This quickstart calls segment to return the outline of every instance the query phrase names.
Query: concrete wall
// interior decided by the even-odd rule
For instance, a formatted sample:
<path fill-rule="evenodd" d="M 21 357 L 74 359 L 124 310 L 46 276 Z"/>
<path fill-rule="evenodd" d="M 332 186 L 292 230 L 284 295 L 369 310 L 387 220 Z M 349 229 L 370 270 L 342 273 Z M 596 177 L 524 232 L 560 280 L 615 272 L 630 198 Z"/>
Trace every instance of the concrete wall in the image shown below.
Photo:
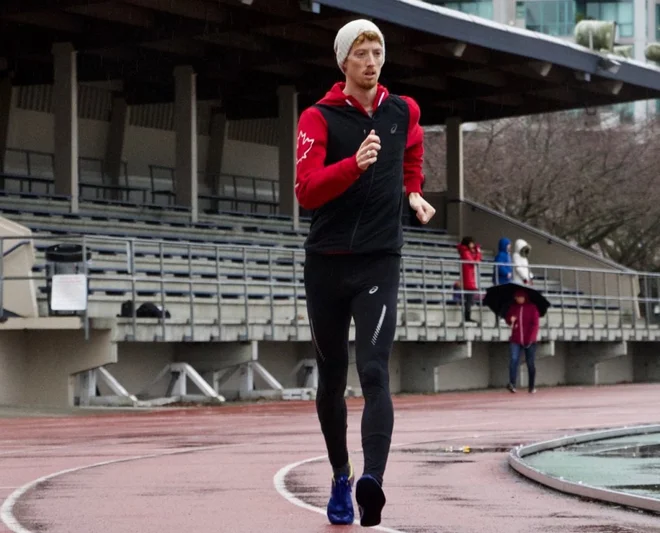
<path fill-rule="evenodd" d="M 2 274 L 4 278 L 18 278 L 13 280 L 2 282 L 3 310 L 12 312 L 22 317 L 38 317 L 38 312 L 36 283 L 33 279 L 29 279 L 33 274 L 32 269 L 35 263 L 35 252 L 31 238 L 33 232 L 27 227 L 12 221 L 4 217 L 0 217 L 0 237 L 3 237 L 2 244 Z M 15 236 L 20 238 L 11 239 Z"/>
<path fill-rule="evenodd" d="M 252 351 L 250 343 L 164 343 L 122 342 L 118 345 L 118 360 L 116 364 L 108 365 L 107 369 L 130 393 L 137 394 L 143 391 L 167 364 L 178 362 L 188 363 L 212 385 L 212 370 L 220 370 L 251 359 Z M 296 388 L 302 386 L 301 379 L 303 374 L 291 372 L 301 359 L 315 359 L 312 343 L 296 342 L 258 342 L 257 350 L 259 363 L 285 388 Z M 394 348 L 390 363 L 390 387 L 393 392 L 399 392 L 401 388 L 401 354 L 404 345 L 398 344 Z M 348 387 L 360 392 L 361 388 L 356 367 L 354 343 L 350 343 L 349 351 Z M 221 386 L 221 393 L 230 398 L 236 397 L 240 389 L 241 374 L 237 372 Z M 167 376 L 149 390 L 149 396 L 160 396 L 165 394 L 168 382 Z M 255 373 L 254 381 L 256 390 L 269 388 L 265 381 Z M 193 384 L 188 383 L 188 394 L 199 394 L 198 390 Z M 110 394 L 109 389 L 101 383 L 99 387 L 102 394 Z"/>
<path fill-rule="evenodd" d="M 660 381 L 660 351 L 657 343 L 583 342 L 555 342 L 538 344 L 536 359 L 536 386 L 581 385 L 597 385 L 627 383 L 635 381 Z M 406 392 L 436 392 L 506 387 L 509 375 L 509 344 L 505 342 L 472 342 L 469 356 L 457 354 L 450 356 L 456 349 L 453 343 L 399 344 L 406 353 L 401 365 L 404 377 L 400 391 Z M 525 360 L 522 355 L 518 369 L 518 386 L 526 388 L 528 381 Z"/>
<path fill-rule="evenodd" d="M 21 402 L 27 376 L 28 360 L 26 353 L 26 334 L 22 331 L 2 331 L 0 334 L 0 404 L 7 405 Z"/>
<path fill-rule="evenodd" d="M 148 185 L 148 181 L 142 182 L 150 176 L 149 165 L 175 167 L 175 132 L 167 130 L 128 126 L 125 137 L 124 148 L 122 159 L 127 162 L 129 178 L 132 185 Z M 222 173 L 278 180 L 278 147 L 227 139 L 223 153 Z M 54 114 L 13 107 L 7 145 L 9 149 L 16 149 L 50 153 L 54 153 Z M 103 159 L 105 155 L 109 122 L 79 118 L 79 157 Z M 205 169 L 208 146 L 210 137 L 206 135 L 198 135 L 198 158 L 200 172 Z M 200 192 L 205 191 L 203 185 L 200 181 Z"/>
<path fill-rule="evenodd" d="M 436 391 L 443 391 L 477 389 L 488 388 L 490 380 L 490 368 L 489 345 L 482 343 L 473 343 L 472 348 L 472 356 L 468 359 L 464 359 L 444 364 L 438 367 L 436 378 Z"/>
<path fill-rule="evenodd" d="M 84 340 L 84 332 L 79 326 L 79 321 L 59 318 L 44 318 L 30 320 L 12 319 L 0 327 L 0 403 L 16 405 L 38 405 L 64 407 L 73 405 L 75 385 L 74 375 L 80 372 L 115 362 L 117 358 L 116 346 L 111 340 L 111 332 L 107 330 L 93 330 L 88 341 Z M 23 329 L 27 324 L 35 327 Z"/>
<path fill-rule="evenodd" d="M 0 327 L 0 404 L 67 406 L 73 405 L 76 373 L 104 365 L 131 394 L 141 393 L 170 362 L 187 362 L 212 384 L 209 372 L 250 359 L 253 355 L 251 343 L 112 343 L 110 330 L 93 330 L 90 341 L 84 342 L 82 330 L 58 319 L 34 319 L 51 321 L 49 327 L 23 329 L 16 325 L 9 329 L 12 320 Z M 396 342 L 390 362 L 391 391 L 427 393 L 505 387 L 508 380 L 508 342 L 443 343 L 411 343 Z M 557 342 L 540 344 L 537 359 L 537 386 L 590 385 L 660 381 L 660 351 L 656 342 Z M 293 342 L 257 342 L 258 361 L 287 389 L 302 385 L 291 371 L 300 359 L 313 357 L 311 343 Z M 355 364 L 354 349 L 350 346 L 348 385 L 359 394 L 361 390 Z M 230 399 L 239 394 L 241 375 L 237 374 L 219 390 Z M 150 397 L 164 396 L 169 379 L 168 375 L 148 391 Z M 519 365 L 518 385 L 522 390 L 527 384 L 527 371 L 523 358 Z M 255 374 L 255 389 L 268 389 L 266 383 Z M 198 389 L 189 383 L 188 394 L 198 394 Z M 105 385 L 98 383 L 102 394 L 110 394 Z"/>
<path fill-rule="evenodd" d="M 167 364 L 174 362 L 176 347 L 175 343 L 148 343 L 122 342 L 117 344 L 118 358 L 116 363 L 105 367 L 131 394 L 137 394 L 152 381 Z M 164 394 L 168 382 L 164 380 L 154 386 L 153 395 L 159 395 Z M 99 383 L 99 389 L 103 395 L 111 394 L 104 384 Z"/>
<path fill-rule="evenodd" d="M 630 348 L 633 355 L 633 380 L 636 382 L 655 382 L 660 381 L 660 345 L 656 342 L 635 342 Z"/>

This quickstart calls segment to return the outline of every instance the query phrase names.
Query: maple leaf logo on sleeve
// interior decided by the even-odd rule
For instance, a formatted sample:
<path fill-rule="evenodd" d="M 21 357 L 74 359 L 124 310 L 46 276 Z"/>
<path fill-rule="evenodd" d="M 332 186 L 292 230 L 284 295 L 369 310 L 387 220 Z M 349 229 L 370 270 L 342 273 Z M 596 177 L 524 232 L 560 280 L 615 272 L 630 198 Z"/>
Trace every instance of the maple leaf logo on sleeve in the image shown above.
<path fill-rule="evenodd" d="M 296 163 L 297 164 L 304 160 L 311 149 L 314 143 L 314 139 L 307 136 L 305 132 L 301 131 L 298 136 L 297 141 L 297 151 L 298 157 Z"/>

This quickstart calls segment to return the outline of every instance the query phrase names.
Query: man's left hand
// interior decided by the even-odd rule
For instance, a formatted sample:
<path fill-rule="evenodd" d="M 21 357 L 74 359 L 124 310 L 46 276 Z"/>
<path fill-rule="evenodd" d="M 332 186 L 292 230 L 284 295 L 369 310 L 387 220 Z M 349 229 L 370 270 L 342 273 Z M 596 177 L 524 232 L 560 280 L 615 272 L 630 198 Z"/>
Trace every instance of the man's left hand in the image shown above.
<path fill-rule="evenodd" d="M 419 193 L 411 193 L 409 196 L 409 201 L 410 207 L 414 210 L 419 221 L 423 224 L 427 224 L 434 215 L 435 215 L 436 211 Z"/>

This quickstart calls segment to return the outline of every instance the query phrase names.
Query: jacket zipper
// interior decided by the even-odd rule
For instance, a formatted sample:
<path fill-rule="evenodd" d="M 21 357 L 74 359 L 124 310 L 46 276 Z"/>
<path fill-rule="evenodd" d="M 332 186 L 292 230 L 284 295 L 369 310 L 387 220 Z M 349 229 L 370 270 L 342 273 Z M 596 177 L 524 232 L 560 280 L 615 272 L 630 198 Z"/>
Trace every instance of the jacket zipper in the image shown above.
<path fill-rule="evenodd" d="M 524 331 L 522 320 L 523 310 L 522 306 L 521 306 L 519 314 L 519 320 L 521 339 L 521 345 L 525 346 Z"/>
<path fill-rule="evenodd" d="M 349 251 L 352 251 L 354 241 L 364 209 L 369 198 L 371 190 L 375 176 L 375 168 L 378 162 L 376 162 L 370 167 L 371 172 L 371 176 L 367 192 L 354 227 L 351 237 L 349 245 Z M 373 117 L 372 120 L 373 123 Z"/>
<path fill-rule="evenodd" d="M 365 207 L 367 202 L 369 198 L 375 175 L 375 169 L 376 163 L 374 163 L 371 174 L 371 177 L 367 193 L 354 227 L 349 245 L 349 251 L 352 251 L 354 239 Z"/>

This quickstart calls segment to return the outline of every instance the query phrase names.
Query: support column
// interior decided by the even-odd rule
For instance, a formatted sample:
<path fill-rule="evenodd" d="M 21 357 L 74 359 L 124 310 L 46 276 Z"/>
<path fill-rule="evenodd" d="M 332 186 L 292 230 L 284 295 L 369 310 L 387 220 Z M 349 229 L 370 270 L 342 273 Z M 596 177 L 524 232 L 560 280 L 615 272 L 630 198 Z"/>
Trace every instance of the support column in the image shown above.
<path fill-rule="evenodd" d="M 196 222 L 198 218 L 198 163 L 197 130 L 196 74 L 191 66 L 185 65 L 176 67 L 174 71 L 175 81 L 175 119 L 176 141 L 175 197 L 177 206 L 184 206 L 190 208 L 191 222 Z"/>
<path fill-rule="evenodd" d="M 123 96 L 116 96 L 113 98 L 111 118 L 106 147 L 106 151 L 104 165 L 104 169 L 110 185 L 114 187 L 121 187 L 122 167 L 122 158 L 125 135 L 128 126 L 129 110 L 126 100 Z M 113 190 L 110 197 L 116 200 L 121 200 L 121 192 L 118 190 Z"/>
<path fill-rule="evenodd" d="M 502 24 L 508 25 L 512 22 L 515 22 L 515 2 L 512 0 L 501 0 L 493 2 L 493 20 Z"/>
<path fill-rule="evenodd" d="M 567 357 L 565 382 L 570 385 L 600 385 L 627 382 L 631 382 L 633 377 L 633 366 L 632 353 L 628 353 L 628 344 L 625 340 L 620 342 L 601 342 L 597 343 L 579 342 L 568 344 L 569 350 Z"/>
<path fill-rule="evenodd" d="M 10 77 L 5 77 L 0 82 L 0 172 L 5 172 L 6 170 L 5 164 L 8 138 L 12 106 L 12 85 Z"/>
<path fill-rule="evenodd" d="M 461 119 L 458 117 L 449 117 L 446 122 L 446 162 L 447 192 L 446 227 L 449 233 L 456 235 L 460 238 L 463 233 L 462 208 L 461 203 L 464 197 L 463 152 L 463 140 Z"/>
<path fill-rule="evenodd" d="M 453 367 L 454 372 L 467 368 L 466 361 L 473 357 L 473 347 L 470 341 L 462 343 L 407 343 L 406 350 L 402 355 L 407 363 L 401 367 L 401 390 L 406 392 L 433 393 L 440 392 L 444 387 L 441 373 L 446 372 L 452 372 L 446 367 Z M 466 383 L 451 378 L 454 389 L 466 388 Z"/>
<path fill-rule="evenodd" d="M 295 196 L 296 161 L 297 139 L 297 124 L 298 118 L 297 93 L 294 86 L 282 86 L 278 88 L 279 110 L 279 213 L 291 216 L 294 230 L 299 230 L 299 206 Z"/>
<path fill-rule="evenodd" d="M 656 22 L 656 0 L 646 0 L 646 11 L 648 15 L 646 18 L 646 38 L 648 42 L 657 42 L 656 33 L 657 35 Z"/>
<path fill-rule="evenodd" d="M 76 57 L 76 51 L 71 43 L 54 43 L 52 50 L 54 61 L 54 81 L 53 100 L 58 104 L 54 106 L 54 146 L 55 150 L 54 165 L 54 176 L 55 194 L 70 196 L 70 209 L 72 213 L 77 213 L 79 208 L 78 168 L 79 151 L 78 146 L 77 78 Z"/>
<path fill-rule="evenodd" d="M 633 0 L 633 8 L 634 12 L 633 21 L 633 56 L 635 60 L 646 63 L 645 50 L 647 39 L 647 0 Z M 634 102 L 634 113 L 635 121 L 646 119 L 648 114 L 647 106 L 653 101 L 647 100 Z M 655 7 L 652 11 L 648 11 L 648 18 L 655 20 Z M 655 35 L 648 35 L 648 41 L 655 41 Z"/>
<path fill-rule="evenodd" d="M 227 125 L 228 124 L 226 114 L 217 109 L 212 111 L 209 145 L 208 145 L 206 165 L 206 184 L 209 188 L 213 196 L 219 196 L 221 190 L 220 175 L 221 175 Z"/>

